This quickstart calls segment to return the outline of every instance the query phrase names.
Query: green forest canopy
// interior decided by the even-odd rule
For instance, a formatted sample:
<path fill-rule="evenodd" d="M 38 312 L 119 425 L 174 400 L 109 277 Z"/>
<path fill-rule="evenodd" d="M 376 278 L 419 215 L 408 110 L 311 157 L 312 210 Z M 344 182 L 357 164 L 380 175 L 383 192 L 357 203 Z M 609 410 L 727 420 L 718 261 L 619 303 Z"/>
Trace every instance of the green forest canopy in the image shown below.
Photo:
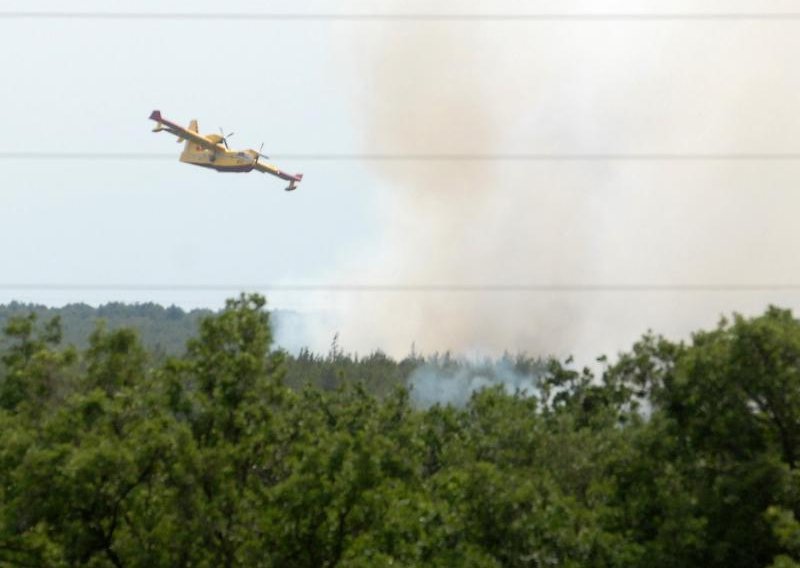
<path fill-rule="evenodd" d="M 588 566 L 711 567 L 797 566 L 800 550 L 798 453 L 800 449 L 800 323 L 789 311 L 773 308 L 754 318 L 735 317 L 680 343 L 649 334 L 597 372 L 553 360 L 511 360 L 516 370 L 536 379 L 535 392 L 511 392 L 500 387 L 475 391 L 465 406 L 415 406 L 406 387 L 409 376 L 429 361 L 409 358 L 399 363 L 379 354 L 359 359 L 336 352 L 292 358 L 273 349 L 270 321 L 262 296 L 231 299 L 223 311 L 198 316 L 196 332 L 179 354 L 151 353 L 131 329 L 99 326 L 90 332 L 85 348 L 64 347 L 60 320 L 19 314 L 6 320 L 0 368 L 0 566 L 439 566 Z M 318 370 L 331 384 L 301 378 Z M 294 364 L 295 384 L 287 385 L 287 373 Z M 460 365 L 444 357 L 437 365 Z"/>

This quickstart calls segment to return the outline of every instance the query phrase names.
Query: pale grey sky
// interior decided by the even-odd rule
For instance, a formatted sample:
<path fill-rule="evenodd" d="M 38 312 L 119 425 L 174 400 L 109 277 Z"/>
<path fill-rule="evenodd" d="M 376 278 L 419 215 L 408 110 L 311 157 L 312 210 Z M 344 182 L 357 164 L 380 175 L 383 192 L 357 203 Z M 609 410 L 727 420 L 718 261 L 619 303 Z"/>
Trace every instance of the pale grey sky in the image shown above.
<path fill-rule="evenodd" d="M 278 161 L 278 166 L 307 176 L 297 192 L 286 194 L 280 181 L 263 175 L 224 175 L 177 163 L 180 148 L 170 136 L 152 134 L 147 116 L 155 107 L 180 124 L 197 117 L 201 131 L 234 130 L 233 146 L 264 147 L 266 154 L 361 153 L 799 153 L 800 21 L 610 22 L 472 22 L 0 20 L 1 115 L 6 136 L 0 152 L 46 151 L 175 153 L 175 160 L 98 162 L 3 160 L 0 218 L 0 283 L 191 284 L 245 283 L 516 284 L 731 284 L 798 283 L 798 162 L 388 163 Z M 800 293 L 516 294 L 271 293 L 271 305 L 326 315 L 283 342 L 323 348 L 338 329 L 346 347 L 363 350 L 379 347 L 401 355 L 414 340 L 422 350 L 577 352 L 586 355 L 621 350 L 649 326 L 678 337 L 733 310 L 758 312 L 771 302 L 796 308 Z M 796 2 L 697 1 L 537 2 L 533 1 L 349 2 L 20 2 L 6 0 L 0 10 L 388 12 L 775 12 L 795 10 Z M 0 298 L 50 303 L 154 300 L 188 306 L 220 306 L 225 292 L 5 291 Z"/>

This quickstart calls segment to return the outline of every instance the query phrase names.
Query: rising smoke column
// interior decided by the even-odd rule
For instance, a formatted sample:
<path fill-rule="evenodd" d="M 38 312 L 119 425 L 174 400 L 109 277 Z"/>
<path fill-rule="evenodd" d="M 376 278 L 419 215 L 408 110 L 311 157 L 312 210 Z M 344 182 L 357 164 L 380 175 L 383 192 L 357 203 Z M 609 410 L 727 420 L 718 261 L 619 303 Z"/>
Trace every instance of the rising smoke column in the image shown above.
<path fill-rule="evenodd" d="M 800 128 L 793 90 L 800 78 L 788 55 L 800 48 L 790 28 L 750 25 L 663 23 L 416 23 L 378 24 L 355 34 L 353 50 L 360 90 L 354 89 L 353 102 L 362 121 L 364 145 L 370 152 L 390 154 L 624 153 L 739 153 L 792 151 Z M 612 161 L 558 162 L 423 160 L 414 162 L 375 162 L 373 171 L 386 200 L 382 214 L 385 230 L 380 257 L 358 260 L 342 269 L 350 281 L 398 284 L 712 284 L 798 281 L 800 272 L 793 253 L 800 241 L 793 220 L 800 198 L 793 181 L 800 172 L 795 164 L 716 160 L 681 162 Z M 590 356 L 623 348 L 648 328 L 674 335 L 714 323 L 719 314 L 733 310 L 759 311 L 770 302 L 791 306 L 798 298 L 789 294 L 647 293 L 451 293 L 376 294 L 357 298 L 342 319 L 342 341 L 363 350 L 378 347 L 402 355 L 413 341 L 420 350 L 497 351 L 505 349 Z"/>
<path fill-rule="evenodd" d="M 568 196 L 549 196 L 534 182 L 518 178 L 508 163 L 468 158 L 472 155 L 502 152 L 505 133 L 502 117 L 498 117 L 497 95 L 507 89 L 499 73 L 496 81 L 480 72 L 488 67 L 492 56 L 472 34 L 481 28 L 451 30 L 438 24 L 385 28 L 371 39 L 359 72 L 368 78 L 368 85 L 358 102 L 364 116 L 365 144 L 378 154 L 459 155 L 457 160 L 428 160 L 377 163 L 374 169 L 388 196 L 384 209 L 385 244 L 380 258 L 371 258 L 366 269 L 346 270 L 360 281 L 398 284 L 471 285 L 552 282 L 572 261 L 549 245 L 558 234 L 574 248 L 582 245 L 561 228 L 565 218 L 574 218 L 577 209 Z M 502 350 L 505 346 L 538 345 L 542 338 L 563 334 L 562 324 L 548 313 L 569 314 L 569 307 L 558 299 L 463 292 L 392 293 L 364 298 L 344 318 L 343 340 L 400 353 L 413 342 L 427 350 L 451 348 L 464 351 Z"/>

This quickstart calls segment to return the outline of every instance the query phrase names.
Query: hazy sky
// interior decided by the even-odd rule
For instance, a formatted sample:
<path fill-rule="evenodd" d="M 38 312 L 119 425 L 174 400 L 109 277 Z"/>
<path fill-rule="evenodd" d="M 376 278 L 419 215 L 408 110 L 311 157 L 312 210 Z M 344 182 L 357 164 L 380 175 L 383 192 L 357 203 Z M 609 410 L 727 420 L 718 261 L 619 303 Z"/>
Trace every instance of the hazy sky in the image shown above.
<path fill-rule="evenodd" d="M 171 136 L 152 134 L 148 114 L 156 108 L 181 124 L 197 117 L 202 132 L 235 131 L 232 146 L 263 147 L 266 154 L 453 153 L 799 153 L 800 21 L 602 22 L 298 21 L 0 20 L 0 114 L 6 134 L 0 152 L 133 152 L 175 154 L 175 161 L 62 161 L 2 160 L 0 223 L 0 283 L 180 284 L 319 283 L 440 284 L 783 284 L 800 282 L 798 215 L 800 162 L 596 162 L 388 163 L 277 161 L 281 168 L 307 176 L 297 192 L 286 194 L 281 181 L 264 175 L 225 175 L 177 163 L 180 148 Z M 379 347 L 401 355 L 414 341 L 421 350 L 577 352 L 585 356 L 622 349 L 649 327 L 678 337 L 734 310 L 757 313 L 770 302 L 797 308 L 800 293 L 374 293 L 271 293 L 270 304 L 310 312 L 317 323 L 282 337 L 288 346 L 306 343 L 321 349 L 339 329 L 345 346 L 363 351 Z M 740 12 L 792 11 L 795 2 L 564 2 L 380 2 L 6 2 L 0 10 L 339 12 Z M 3 291 L 0 302 L 15 299 L 48 303 L 152 300 L 186 306 L 220 306 L 226 292 Z"/>

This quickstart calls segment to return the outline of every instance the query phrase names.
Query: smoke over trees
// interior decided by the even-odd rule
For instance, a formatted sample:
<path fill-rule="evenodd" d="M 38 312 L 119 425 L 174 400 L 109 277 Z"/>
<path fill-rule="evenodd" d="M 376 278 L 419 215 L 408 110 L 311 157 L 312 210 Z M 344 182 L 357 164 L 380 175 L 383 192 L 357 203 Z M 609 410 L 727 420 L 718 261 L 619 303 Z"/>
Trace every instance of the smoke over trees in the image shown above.
<path fill-rule="evenodd" d="M 799 241 L 793 216 L 800 204 L 796 190 L 797 164 L 791 161 L 724 159 L 739 156 L 792 152 L 797 139 L 796 85 L 800 76 L 791 56 L 800 49 L 797 33 L 786 24 L 741 26 L 718 22 L 471 22 L 376 24 L 347 30 L 352 49 L 342 52 L 343 76 L 352 78 L 352 110 L 367 153 L 426 158 L 370 162 L 384 232 L 372 255 L 360 254 L 343 264 L 337 280 L 399 284 L 468 285 L 702 284 L 785 283 L 799 280 L 794 254 Z M 648 327 L 686 336 L 695 327 L 712 325 L 718 314 L 731 309 L 756 314 L 769 302 L 796 307 L 798 295 L 778 292 L 740 293 L 503 293 L 457 292 L 362 295 L 344 307 L 339 329 L 345 342 L 362 351 L 379 348 L 398 356 L 414 341 L 425 352 L 448 350 L 498 354 L 505 349 L 577 355 L 584 362 L 596 353 L 617 351 Z M 407 2 L 389 2 L 386 11 L 408 12 Z"/>

